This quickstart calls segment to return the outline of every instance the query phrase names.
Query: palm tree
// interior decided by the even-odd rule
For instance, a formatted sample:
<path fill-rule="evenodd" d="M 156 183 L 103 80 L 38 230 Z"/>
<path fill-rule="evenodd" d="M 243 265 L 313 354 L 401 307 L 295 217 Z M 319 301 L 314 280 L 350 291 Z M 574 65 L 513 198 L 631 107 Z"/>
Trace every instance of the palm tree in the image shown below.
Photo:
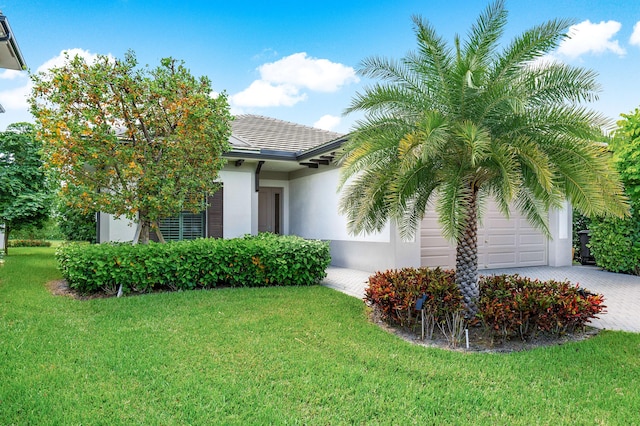
<path fill-rule="evenodd" d="M 339 209 L 347 216 L 350 231 L 355 234 L 381 230 L 391 218 L 403 237 L 412 237 L 428 206 L 435 206 L 444 236 L 456 243 L 456 281 L 463 294 L 468 316 L 474 316 L 477 310 L 474 302 L 479 295 L 477 263 L 477 227 L 485 200 L 491 196 L 506 217 L 512 207 L 523 213 L 532 224 L 550 236 L 547 222 L 549 209 L 569 200 L 573 207 L 587 215 L 602 214 L 625 215 L 627 207 L 618 175 L 610 165 L 602 129 L 608 122 L 604 117 L 586 108 L 585 103 L 597 99 L 598 86 L 595 72 L 544 59 L 565 37 L 571 22 L 564 20 L 552 20 L 524 32 L 503 48 L 500 42 L 508 17 L 503 1 L 499 0 L 486 7 L 464 41 L 456 36 L 452 47 L 439 37 L 432 26 L 420 17 L 412 18 L 419 49 L 398 60 L 374 57 L 364 60 L 358 72 L 363 77 L 382 80 L 356 95 L 346 113 L 363 112 L 365 117 L 358 121 L 340 159 L 342 196 Z"/>

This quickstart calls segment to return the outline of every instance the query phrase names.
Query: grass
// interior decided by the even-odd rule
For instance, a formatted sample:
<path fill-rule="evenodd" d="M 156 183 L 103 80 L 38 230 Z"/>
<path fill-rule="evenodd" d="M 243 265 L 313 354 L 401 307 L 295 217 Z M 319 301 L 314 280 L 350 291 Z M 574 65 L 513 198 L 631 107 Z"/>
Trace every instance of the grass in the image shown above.
<path fill-rule="evenodd" d="M 117 299 L 81 301 L 49 294 L 44 283 L 59 278 L 51 248 L 14 248 L 0 269 L 0 424 L 447 424 L 631 424 L 640 420 L 640 334 L 605 332 L 587 341 L 511 354 L 467 354 L 411 345 L 369 323 L 362 302 L 324 287 L 235 289 L 156 294 Z"/>

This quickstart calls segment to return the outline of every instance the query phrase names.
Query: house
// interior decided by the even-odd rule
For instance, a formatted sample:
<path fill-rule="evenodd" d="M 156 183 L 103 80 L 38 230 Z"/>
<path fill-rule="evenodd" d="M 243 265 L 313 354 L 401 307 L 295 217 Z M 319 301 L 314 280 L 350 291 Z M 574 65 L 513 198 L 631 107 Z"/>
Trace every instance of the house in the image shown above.
<path fill-rule="evenodd" d="M 413 241 L 403 241 L 393 223 L 377 234 L 352 236 L 347 232 L 346 219 L 337 212 L 339 170 L 334 161 L 347 136 L 258 115 L 238 115 L 232 124 L 231 149 L 226 155 L 228 162 L 219 175 L 223 188 L 208 200 L 211 207 L 201 214 L 185 213 L 161 224 L 163 235 L 169 239 L 193 238 L 202 236 L 231 238 L 265 231 L 283 234 L 294 234 L 305 238 L 330 240 L 333 265 L 369 271 L 410 266 L 439 266 L 454 267 L 456 250 L 441 236 L 434 211 L 427 213 Z M 515 213 L 507 220 L 494 207 L 490 205 L 479 231 L 479 269 L 489 268 L 545 265 L 562 266 L 571 264 L 571 207 L 548 213 L 553 239 L 549 240 L 528 224 L 525 218 Z M 99 241 L 132 241 L 135 226 L 106 214 L 99 214 Z"/>

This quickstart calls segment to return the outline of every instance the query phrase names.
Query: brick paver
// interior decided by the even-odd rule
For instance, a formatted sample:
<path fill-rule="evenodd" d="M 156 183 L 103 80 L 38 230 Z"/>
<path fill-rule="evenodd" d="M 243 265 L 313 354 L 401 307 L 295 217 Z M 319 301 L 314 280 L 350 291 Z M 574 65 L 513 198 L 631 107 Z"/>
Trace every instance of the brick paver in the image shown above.
<path fill-rule="evenodd" d="M 596 293 L 603 293 L 608 312 L 600 315 L 600 319 L 594 320 L 592 325 L 598 328 L 634 332 L 640 332 L 640 277 L 636 276 L 606 272 L 594 266 L 574 266 L 570 267 L 535 267 L 489 270 L 481 271 L 482 274 L 517 274 L 535 279 L 548 280 L 568 280 Z M 327 271 L 327 276 L 322 284 L 329 287 L 358 298 L 363 298 L 366 285 L 371 272 L 342 268 L 330 267 Z"/>

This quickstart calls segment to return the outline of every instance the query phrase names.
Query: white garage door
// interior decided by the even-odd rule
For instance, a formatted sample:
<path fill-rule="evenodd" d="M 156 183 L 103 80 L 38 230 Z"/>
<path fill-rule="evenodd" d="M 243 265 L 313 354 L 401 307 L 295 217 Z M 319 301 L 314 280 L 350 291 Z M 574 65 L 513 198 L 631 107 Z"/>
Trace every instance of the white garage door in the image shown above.
<path fill-rule="evenodd" d="M 513 210 L 510 219 L 504 218 L 493 203 L 489 203 L 488 208 L 478 232 L 478 263 L 479 269 L 484 269 L 548 265 L 548 241 L 540 232 L 531 226 L 523 216 Z M 421 225 L 421 262 L 422 266 L 434 267 L 438 266 L 451 268 L 455 267 L 455 248 L 442 237 L 435 212 L 431 211 L 425 215 Z"/>

